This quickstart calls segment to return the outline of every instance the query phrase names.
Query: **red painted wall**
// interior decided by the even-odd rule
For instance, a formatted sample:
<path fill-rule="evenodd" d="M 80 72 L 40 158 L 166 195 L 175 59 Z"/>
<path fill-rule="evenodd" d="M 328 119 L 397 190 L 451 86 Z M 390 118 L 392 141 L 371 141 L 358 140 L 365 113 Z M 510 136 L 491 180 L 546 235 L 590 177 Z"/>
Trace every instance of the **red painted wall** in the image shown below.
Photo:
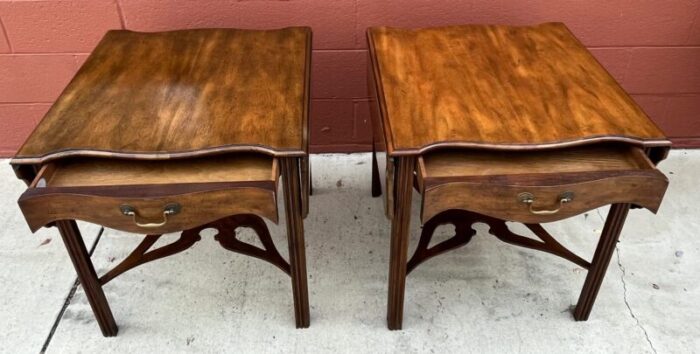
<path fill-rule="evenodd" d="M 117 28 L 145 31 L 200 27 L 270 28 L 292 25 L 308 25 L 314 29 L 314 46 L 312 86 L 311 145 L 314 152 L 338 152 L 366 150 L 370 141 L 365 73 L 366 57 L 365 28 L 374 25 L 389 25 L 411 27 L 469 23 L 532 24 L 549 21 L 564 21 L 581 40 L 679 146 L 700 146 L 700 0 L 464 0 L 293 0 L 283 1 L 261 0 L 240 1 L 222 0 L 33 0 L 16 1 L 0 0 L 0 155 L 9 156 L 14 152 L 46 111 L 106 30 Z"/>

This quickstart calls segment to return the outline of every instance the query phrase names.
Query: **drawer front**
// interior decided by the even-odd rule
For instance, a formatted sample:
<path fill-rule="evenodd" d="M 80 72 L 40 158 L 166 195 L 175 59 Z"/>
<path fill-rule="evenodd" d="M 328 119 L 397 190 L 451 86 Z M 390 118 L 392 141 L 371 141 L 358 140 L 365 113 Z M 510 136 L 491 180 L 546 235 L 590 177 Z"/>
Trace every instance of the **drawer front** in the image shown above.
<path fill-rule="evenodd" d="M 424 222 L 443 211 L 451 209 L 463 209 L 506 220 L 527 223 L 540 223 L 556 221 L 582 213 L 608 204 L 621 203 L 632 203 L 656 212 L 669 182 L 663 174 L 655 170 L 650 170 L 599 178 L 583 178 L 575 176 L 568 177 L 560 175 L 535 176 L 521 181 L 493 178 L 489 181 L 467 182 L 458 181 L 425 185 L 421 217 Z"/>
<path fill-rule="evenodd" d="M 71 188 L 31 188 L 21 196 L 18 203 L 32 231 L 36 230 L 54 221 L 68 219 L 77 219 L 124 231 L 142 234 L 160 234 L 179 231 L 196 227 L 230 215 L 250 213 L 265 217 L 274 222 L 278 220 L 276 196 L 273 189 L 250 186 L 245 187 L 217 186 L 217 184 L 206 184 L 198 186 L 189 185 L 151 186 L 137 186 L 117 188 L 89 188 L 85 187 Z"/>

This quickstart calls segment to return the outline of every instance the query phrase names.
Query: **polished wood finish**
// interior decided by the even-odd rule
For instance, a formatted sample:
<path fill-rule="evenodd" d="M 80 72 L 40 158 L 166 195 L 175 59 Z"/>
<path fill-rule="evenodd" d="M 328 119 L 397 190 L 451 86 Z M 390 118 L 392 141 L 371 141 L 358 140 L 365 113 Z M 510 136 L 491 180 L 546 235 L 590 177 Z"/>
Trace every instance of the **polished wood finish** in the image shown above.
<path fill-rule="evenodd" d="M 551 183 L 547 181 L 523 184 L 511 183 L 459 182 L 442 185 L 425 192 L 422 219 L 426 221 L 441 211 L 453 209 L 467 209 L 491 216 L 524 223 L 541 223 L 557 221 L 612 203 L 629 202 L 646 208 L 654 212 L 658 209 L 666 189 L 668 182 L 660 173 L 656 176 L 634 175 L 594 178 L 572 182 L 567 182 L 564 175 L 558 183 Z M 519 194 L 529 192 L 537 198 L 531 206 L 518 200 Z M 573 201 L 560 205 L 560 200 L 566 192 L 573 193 L 574 197 Z M 537 214 L 530 210 L 552 210 L 552 214 Z"/>
<path fill-rule="evenodd" d="M 45 172 L 41 175 L 48 187 L 116 186 L 131 185 L 159 185 L 189 183 L 210 183 L 249 182 L 253 181 L 266 182 L 273 188 L 277 180 L 279 173 L 276 159 L 258 154 L 235 154 L 206 157 L 194 159 L 157 161 L 138 161 L 118 159 L 83 158 L 62 160 L 47 165 L 53 168 L 52 173 Z"/>
<path fill-rule="evenodd" d="M 369 65 L 367 69 L 367 83 L 369 100 L 368 104 L 371 118 L 372 144 L 372 196 L 377 197 L 382 194 L 378 163 L 376 156 L 379 148 L 384 146 L 381 122 L 377 99 L 376 85 L 373 65 Z M 373 60 L 369 52 L 367 60 L 368 63 Z M 389 158 L 387 155 L 387 161 Z"/>
<path fill-rule="evenodd" d="M 290 264 L 281 256 L 274 244 L 267 227 L 263 219 L 256 215 L 250 214 L 241 214 L 228 217 L 212 223 L 201 226 L 193 230 L 187 230 L 199 232 L 210 227 L 219 231 L 215 237 L 222 247 L 228 250 L 260 259 L 268 262 L 274 265 L 287 274 L 291 276 Z M 263 248 L 258 247 L 244 242 L 237 239 L 235 230 L 240 227 L 247 227 L 253 229 L 258 237 Z"/>
<path fill-rule="evenodd" d="M 71 220 L 58 220 L 56 225 L 62 238 L 86 295 L 103 335 L 107 337 L 117 336 L 118 328 L 102 288 L 79 230 L 75 221 Z"/>
<path fill-rule="evenodd" d="M 545 174 L 554 171 L 558 173 L 593 172 L 653 170 L 654 166 L 640 149 L 627 145 L 610 145 L 604 144 L 546 151 L 486 151 L 464 150 L 442 150 L 422 155 L 420 162 L 420 176 L 424 179 L 439 179 L 457 176 L 461 178 L 467 177 L 536 174 Z"/>
<path fill-rule="evenodd" d="M 468 217 L 470 212 L 459 210 L 447 210 L 435 216 L 423 224 L 420 240 L 413 255 L 407 263 L 407 274 L 411 272 L 421 264 L 429 259 L 449 251 L 463 246 L 470 242 L 472 238 L 477 232 L 471 228 L 472 223 L 479 222 L 477 218 L 465 218 L 465 212 Z M 434 232 L 440 225 L 452 224 L 455 228 L 455 234 L 448 239 L 441 242 L 435 245 L 430 246 Z"/>
<path fill-rule="evenodd" d="M 45 165 L 31 186 L 20 198 L 18 202 L 32 231 L 57 220 L 76 219 L 95 223 L 128 232 L 160 234 L 190 229 L 234 214 L 254 214 L 263 216 L 274 222 L 278 221 L 277 198 L 277 183 L 279 172 L 276 160 L 265 156 L 232 155 L 191 160 L 159 161 L 135 161 L 104 159 L 80 159 L 73 161 L 62 161 Z M 170 203 L 177 203 L 182 207 L 179 213 L 168 217 L 167 223 L 161 227 L 146 228 L 136 225 L 132 217 L 124 215 L 119 206 L 130 205 L 137 210 L 139 222 L 156 222 L 163 219 L 163 208 Z"/>
<path fill-rule="evenodd" d="M 104 285 L 125 272 L 143 264 L 162 258 L 176 254 L 188 249 L 201 239 L 200 232 L 206 229 L 216 229 L 217 233 L 214 238 L 227 250 L 261 259 L 271 263 L 290 275 L 290 265 L 282 257 L 277 250 L 271 238 L 264 220 L 256 215 L 248 214 L 241 214 L 227 217 L 183 231 L 177 240 L 167 245 L 151 249 L 162 235 L 158 234 L 146 235 L 142 242 L 123 260 L 116 266 L 98 278 L 95 272 L 74 221 L 58 221 L 57 225 L 61 231 L 72 258 L 79 273 L 80 280 L 84 287 L 91 305 L 105 336 L 114 336 L 118 331 L 102 289 Z M 254 230 L 264 248 L 260 248 L 236 239 L 236 229 L 246 227 Z"/>
<path fill-rule="evenodd" d="M 577 304 L 574 313 L 574 318 L 578 321 L 586 321 L 589 317 L 591 311 L 604 277 L 608 266 L 614 251 L 627 215 L 630 208 L 630 204 L 623 203 L 621 204 L 613 204 L 610 208 L 599 242 L 594 254 L 591 267 L 589 270 Z"/>
<path fill-rule="evenodd" d="M 413 171 L 415 167 L 415 157 L 399 157 L 396 163 L 396 191 L 392 220 L 389 271 L 389 276 L 387 312 L 387 325 L 390 330 L 398 330 L 402 328 L 405 285 L 405 280 L 407 273 L 407 259 L 410 229 L 411 203 L 413 188 Z"/>
<path fill-rule="evenodd" d="M 385 214 L 389 220 L 393 218 L 396 205 L 396 195 L 397 191 L 396 189 L 395 182 L 398 177 L 396 174 L 396 169 L 395 162 L 394 158 L 388 157 L 386 161 L 385 175 L 385 179 L 386 191 L 384 200 L 385 208 Z M 410 178 L 413 179 L 412 175 Z"/>
<path fill-rule="evenodd" d="M 127 271 L 141 265 L 152 261 L 179 253 L 191 247 L 202 238 L 198 232 L 182 232 L 179 239 L 167 245 L 151 250 L 151 248 L 160 238 L 162 234 L 156 234 L 146 235 L 141 243 L 123 260 L 116 266 L 99 278 L 100 285 L 104 285 L 113 279 Z"/>
<path fill-rule="evenodd" d="M 288 235 L 289 259 L 292 282 L 296 324 L 297 328 L 307 328 L 310 324 L 310 320 L 307 279 L 305 248 L 302 207 L 301 188 L 300 184 L 299 162 L 299 158 L 281 158 L 280 163 L 283 176 L 282 183 L 284 194 L 287 233 Z"/>
<path fill-rule="evenodd" d="M 423 223 L 443 211 L 453 209 L 464 209 L 507 220 L 528 223 L 540 223 L 561 220 L 607 204 L 616 203 L 634 203 L 656 213 L 669 183 L 667 178 L 653 166 L 640 149 L 628 146 L 603 146 L 583 147 L 546 152 L 436 152 L 419 158 L 418 178 L 423 196 L 421 216 Z M 561 209 L 557 212 L 549 214 L 535 214 L 529 209 L 531 205 L 522 203 L 517 197 L 525 191 L 535 196 L 534 209 Z M 573 193 L 573 200 L 560 206 L 559 201 L 562 193 Z"/>
<path fill-rule="evenodd" d="M 535 26 L 499 26 L 473 25 L 418 29 L 404 29 L 377 27 L 368 29 L 368 39 L 375 82 L 380 115 L 389 155 L 417 154 L 438 147 L 465 147 L 503 149 L 522 149 L 551 148 L 605 141 L 617 141 L 649 147 L 671 145 L 660 130 L 562 23 L 547 23 Z"/>
<path fill-rule="evenodd" d="M 429 259 L 449 251 L 463 246 L 470 242 L 476 232 L 471 226 L 476 223 L 486 223 L 489 227 L 489 232 L 503 242 L 527 248 L 538 250 L 552 254 L 568 260 L 586 269 L 592 267 L 590 263 L 564 247 L 539 224 L 524 224 L 541 240 L 537 240 L 519 235 L 511 231 L 504 220 L 464 210 L 451 209 L 437 215 L 424 224 L 419 243 L 413 255 L 407 264 L 407 273 L 411 272 L 419 265 Z M 455 235 L 433 246 L 430 245 L 434 232 L 438 226 L 452 223 L 455 227 Z"/>
<path fill-rule="evenodd" d="M 181 252 L 191 247 L 201 239 L 200 232 L 206 229 L 215 229 L 218 233 L 213 237 L 224 248 L 231 251 L 264 260 L 274 265 L 290 276 L 290 267 L 288 262 L 284 260 L 277 250 L 271 237 L 268 229 L 263 219 L 253 214 L 238 214 L 230 216 L 190 229 L 182 231 L 179 239 L 172 243 L 152 250 L 150 249 L 162 235 L 158 234 L 146 236 L 142 242 L 119 264 L 100 278 L 100 284 L 105 284 L 119 275 L 135 267 L 145 263 Z M 263 246 L 262 248 L 238 240 L 236 230 L 243 227 L 253 230 Z"/>
<path fill-rule="evenodd" d="M 307 218 L 309 211 L 309 198 L 312 193 L 312 178 L 310 160 L 308 156 L 307 156 L 300 159 L 300 170 L 301 184 L 302 206 L 302 212 L 303 218 Z"/>
<path fill-rule="evenodd" d="M 254 213 L 265 217 L 272 221 L 277 221 L 276 199 L 273 192 L 255 187 L 217 186 L 203 186 L 202 190 L 188 191 L 177 191 L 188 187 L 188 185 L 175 185 L 165 189 L 161 195 L 152 195 L 160 189 L 152 186 L 135 186 L 131 189 L 96 188 L 75 193 L 59 188 L 55 189 L 51 188 L 29 190 L 22 195 L 18 203 L 31 230 L 34 231 L 54 221 L 69 218 L 100 224 L 112 228 L 128 232 L 141 233 L 166 233 L 179 231 L 229 215 L 244 213 Z M 131 217 L 123 215 L 119 207 L 124 204 L 133 206 L 138 211 L 137 220 L 142 223 L 157 222 L 163 219 L 164 206 L 174 202 L 183 207 L 181 212 L 168 218 L 168 222 L 160 228 L 143 228 L 136 225 Z M 112 193 L 106 195 L 102 192 Z"/>
<path fill-rule="evenodd" d="M 143 33 L 121 30 L 109 31 L 101 41 L 11 162 L 15 164 L 35 164 L 68 156 L 94 156 L 127 157 L 133 159 L 166 159 L 176 157 L 188 157 L 235 151 L 255 151 L 277 156 L 304 156 L 308 153 L 307 124 L 309 94 L 308 85 L 310 65 L 311 31 L 306 26 L 274 30 L 201 29 L 154 33 Z"/>
<path fill-rule="evenodd" d="M 414 270 L 421 262 L 468 243 L 474 234 L 472 223 L 485 221 L 491 233 L 504 242 L 553 254 L 590 270 L 575 313 L 577 321 L 588 317 L 629 206 L 642 206 L 656 212 L 669 182 L 654 166 L 667 156 L 670 143 L 656 126 L 562 23 L 522 27 L 474 25 L 419 29 L 374 28 L 368 29 L 369 59 L 368 79 L 370 112 L 373 122 L 372 191 L 375 196 L 380 193 L 376 152 L 385 147 L 387 152 L 386 211 L 392 222 L 388 309 L 388 328 L 398 329 L 402 327 L 403 295 L 406 272 Z M 559 220 L 607 204 L 613 204 L 598 250 L 590 262 L 568 250 L 539 224 Z M 421 218 L 424 224 L 420 242 L 410 261 L 406 262 L 412 189 L 413 185 L 423 196 Z M 455 224 L 456 235 L 431 247 L 432 235 L 437 225 Z M 540 240 L 515 234 L 508 229 L 506 221 L 523 222 Z"/>
<path fill-rule="evenodd" d="M 203 29 L 153 33 L 109 31 L 10 163 L 16 175 L 29 186 L 18 202 L 32 231 L 44 226 L 58 225 L 105 336 L 116 335 L 117 328 L 100 287 L 133 267 L 187 250 L 200 239 L 199 232 L 205 228 L 218 229 L 217 240 L 226 249 L 268 261 L 291 276 L 297 327 L 309 327 L 309 313 L 302 217 L 308 213 L 311 177 L 308 155 L 308 122 L 311 46 L 310 28 L 299 27 L 263 31 L 227 29 Z M 121 230 L 147 235 L 140 245 L 119 265 L 98 280 L 83 246 L 76 240 L 75 218 Z M 290 261 L 285 261 L 276 249 L 262 217 L 278 222 L 277 191 L 280 176 L 284 182 Z M 256 232 L 263 246 L 259 247 L 235 239 L 238 227 L 250 227 Z M 151 250 L 162 233 L 182 232 L 179 240 Z M 277 165 L 282 157 L 285 169 Z"/>
<path fill-rule="evenodd" d="M 525 224 L 541 241 L 518 235 L 511 231 L 503 220 L 464 210 L 449 210 L 441 213 L 428 221 L 424 226 L 419 243 L 414 254 L 408 262 L 406 271 L 409 273 L 422 263 L 429 259 L 449 251 L 463 246 L 470 242 L 476 231 L 471 228 L 474 223 L 486 223 L 489 227 L 489 232 L 504 242 L 553 254 L 568 260 L 584 268 L 589 270 L 574 313 L 574 318 L 578 321 L 584 321 L 588 319 L 618 240 L 626 217 L 631 206 L 627 203 L 612 205 L 597 247 L 591 262 L 586 261 L 569 250 L 559 243 L 539 224 Z M 429 247 L 434 232 L 438 225 L 453 224 L 456 231 L 454 236 L 433 246 Z"/>

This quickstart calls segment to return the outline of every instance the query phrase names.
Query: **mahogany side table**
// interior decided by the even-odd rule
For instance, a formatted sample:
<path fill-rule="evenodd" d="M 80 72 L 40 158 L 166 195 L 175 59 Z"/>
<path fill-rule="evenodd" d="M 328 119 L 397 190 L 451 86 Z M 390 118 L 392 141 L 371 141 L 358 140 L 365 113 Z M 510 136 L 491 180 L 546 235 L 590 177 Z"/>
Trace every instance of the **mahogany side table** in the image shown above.
<path fill-rule="evenodd" d="M 206 228 L 218 229 L 216 238 L 225 249 L 266 260 L 291 276 L 296 327 L 308 327 L 310 323 L 304 241 L 303 218 L 307 214 L 310 188 L 308 157 L 308 119 L 311 31 L 306 26 L 266 31 L 223 29 L 205 29 L 152 33 L 140 33 L 121 30 L 108 32 L 12 160 L 13 171 L 30 186 L 18 202 L 32 231 L 45 226 L 56 226 L 62 237 L 103 335 L 114 336 L 118 330 L 102 287 L 118 275 L 138 265 L 183 251 L 200 239 L 199 232 Z M 124 231 L 147 235 L 139 246 L 116 267 L 100 277 L 96 273 L 76 224 L 76 218 Z M 289 263 L 280 256 L 261 217 L 277 223 L 277 187 L 280 176 L 282 181 L 289 252 Z M 263 248 L 236 240 L 236 228 L 242 226 L 255 229 Z M 178 241 L 150 250 L 160 235 L 168 232 L 182 232 Z"/>
<path fill-rule="evenodd" d="M 387 214 L 392 218 L 387 320 L 389 329 L 402 328 L 405 279 L 407 274 L 425 260 L 466 244 L 476 232 L 471 227 L 476 221 L 489 224 L 491 234 L 508 243 L 552 253 L 589 270 L 574 315 L 576 321 L 588 318 L 630 207 L 644 207 L 656 213 L 669 181 L 654 166 L 666 157 L 670 144 L 661 131 L 564 25 L 558 22 L 526 27 L 474 25 L 419 29 L 370 28 L 367 33 L 370 55 L 368 76 L 372 108 L 375 153 L 381 146 L 387 150 Z M 563 219 L 608 204 L 612 205 L 596 250 L 590 262 L 572 253 L 548 234 L 541 224 Z M 408 240 L 411 199 L 414 186 L 422 196 L 421 220 L 424 225 L 419 243 L 413 256 L 408 260 Z M 430 248 L 432 233 L 439 224 L 455 224 L 456 235 Z M 505 221 L 522 222 L 541 239 L 535 240 L 510 232 Z M 381 194 L 377 162 L 373 155 L 373 196 Z"/>

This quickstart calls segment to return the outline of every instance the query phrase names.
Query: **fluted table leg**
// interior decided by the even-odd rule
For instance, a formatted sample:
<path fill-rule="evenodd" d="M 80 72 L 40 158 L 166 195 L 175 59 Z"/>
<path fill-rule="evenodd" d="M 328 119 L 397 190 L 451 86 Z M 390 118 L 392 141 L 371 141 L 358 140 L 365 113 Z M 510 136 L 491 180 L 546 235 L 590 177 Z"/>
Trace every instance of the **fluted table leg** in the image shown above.
<path fill-rule="evenodd" d="M 78 276 L 78 278 L 86 294 L 89 303 L 92 309 L 103 335 L 106 337 L 116 336 L 118 331 L 114 318 L 88 253 L 75 220 L 59 220 L 56 223 L 62 238 Z"/>
<path fill-rule="evenodd" d="M 402 328 L 403 310 L 405 286 L 405 280 L 407 272 L 407 260 L 410 218 L 415 157 L 397 157 L 395 187 L 396 195 L 394 211 L 392 221 L 390 253 L 387 322 L 389 330 L 397 330 Z"/>
<path fill-rule="evenodd" d="M 613 204 L 610 208 L 598 245 L 596 249 L 582 290 L 576 307 L 574 313 L 575 320 L 580 321 L 586 321 L 589 316 L 601 285 L 618 240 L 627 215 L 630 208 L 630 204 Z"/>
<path fill-rule="evenodd" d="M 287 235 L 289 247 L 289 260 L 291 273 L 294 304 L 296 324 L 297 328 L 305 328 L 310 325 L 310 321 L 306 266 L 304 233 L 302 211 L 302 198 L 300 185 L 299 158 L 281 158 L 281 163 L 286 217 Z"/>

